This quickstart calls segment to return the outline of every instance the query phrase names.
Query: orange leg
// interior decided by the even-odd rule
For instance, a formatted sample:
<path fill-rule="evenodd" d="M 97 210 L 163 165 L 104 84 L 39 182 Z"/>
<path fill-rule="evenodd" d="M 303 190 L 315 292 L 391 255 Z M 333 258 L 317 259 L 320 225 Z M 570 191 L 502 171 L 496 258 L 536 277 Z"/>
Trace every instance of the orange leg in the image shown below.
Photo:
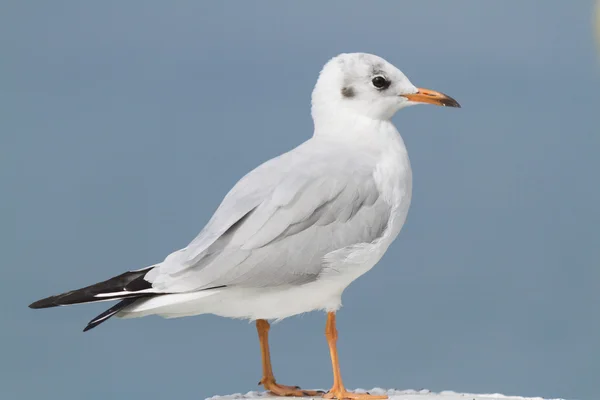
<path fill-rule="evenodd" d="M 268 334 L 270 327 L 269 323 L 266 320 L 258 319 L 256 323 L 261 350 L 262 366 L 263 377 L 258 383 L 263 385 L 270 392 L 275 395 L 282 396 L 295 396 L 299 397 L 308 396 L 316 396 L 321 397 L 324 392 L 318 391 L 303 390 L 296 386 L 289 386 L 277 384 L 274 376 L 272 370 L 268 340 Z"/>
<path fill-rule="evenodd" d="M 340 400 L 345 399 L 369 400 L 382 399 L 387 399 L 388 397 L 384 395 L 382 396 L 371 395 L 367 393 L 353 393 L 346 390 L 342 381 L 337 350 L 337 343 L 338 333 L 336 327 L 336 319 L 335 312 L 329 312 L 327 316 L 327 321 L 325 333 L 329 346 L 333 370 L 334 380 L 333 386 L 330 391 L 323 396 L 325 399 L 336 399 Z"/>

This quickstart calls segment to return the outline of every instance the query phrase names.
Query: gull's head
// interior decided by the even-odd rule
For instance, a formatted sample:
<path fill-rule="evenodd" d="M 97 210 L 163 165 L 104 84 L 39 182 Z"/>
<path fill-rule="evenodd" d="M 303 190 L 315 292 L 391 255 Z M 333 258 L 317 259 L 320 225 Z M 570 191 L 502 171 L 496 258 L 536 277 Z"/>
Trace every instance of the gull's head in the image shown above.
<path fill-rule="evenodd" d="M 452 107 L 460 107 L 457 101 L 439 92 L 415 87 L 400 70 L 382 58 L 371 54 L 361 53 L 348 53 L 336 56 L 325 65 L 320 74 L 312 95 L 312 108 L 313 118 L 318 119 L 322 114 L 329 115 L 335 115 L 341 112 L 346 112 L 378 120 L 388 120 L 401 108 L 411 105 L 423 103 Z"/>

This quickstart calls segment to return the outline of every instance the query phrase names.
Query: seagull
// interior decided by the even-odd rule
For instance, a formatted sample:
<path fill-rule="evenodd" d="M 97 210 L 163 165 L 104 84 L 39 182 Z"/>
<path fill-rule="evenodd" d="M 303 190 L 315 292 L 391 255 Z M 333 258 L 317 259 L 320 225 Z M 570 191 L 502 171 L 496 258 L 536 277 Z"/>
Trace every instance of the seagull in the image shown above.
<path fill-rule="evenodd" d="M 322 69 L 312 93 L 313 136 L 292 150 L 264 163 L 241 178 L 225 197 L 205 227 L 186 247 L 170 254 L 161 262 L 141 269 L 129 271 L 102 282 L 37 301 L 29 306 L 34 309 L 111 300 L 121 301 L 89 322 L 83 331 L 88 331 L 115 315 L 124 318 L 158 315 L 168 318 L 207 314 L 254 321 L 258 333 L 262 362 L 262 378 L 259 383 L 276 396 L 322 396 L 329 399 L 383 399 L 388 397 L 347 391 L 342 381 L 337 348 L 336 316 L 344 289 L 378 262 L 399 233 L 406 219 L 411 201 L 412 175 L 407 149 L 398 131 L 390 120 L 397 111 L 407 106 L 424 103 L 450 107 L 461 107 L 455 99 L 436 91 L 415 87 L 401 71 L 382 58 L 367 53 L 343 53 L 329 60 Z M 325 333 L 330 352 L 334 382 L 329 392 L 311 391 L 277 383 L 272 370 L 268 340 L 269 322 L 320 309 L 327 313 Z"/>

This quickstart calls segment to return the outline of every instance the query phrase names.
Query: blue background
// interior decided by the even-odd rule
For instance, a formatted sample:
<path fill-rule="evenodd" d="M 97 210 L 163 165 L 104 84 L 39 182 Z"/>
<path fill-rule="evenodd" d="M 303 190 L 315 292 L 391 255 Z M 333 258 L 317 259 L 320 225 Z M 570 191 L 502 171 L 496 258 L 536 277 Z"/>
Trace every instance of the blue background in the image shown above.
<path fill-rule="evenodd" d="M 1 263 L 0 396 L 4 399 L 163 399 L 189 399 L 258 389 L 260 358 L 254 325 L 207 315 L 170 321 L 154 317 L 128 321 L 112 320 L 87 334 L 80 333 L 88 320 L 106 308 L 108 303 L 40 311 L 28 310 L 27 305 L 38 298 L 82 286 L 162 260 L 166 254 L 187 244 L 199 232 L 229 188 L 249 169 L 311 137 L 310 94 L 321 66 L 339 52 L 365 51 L 382 56 L 403 70 L 414 84 L 446 92 L 461 102 L 462 110 L 420 106 L 401 111 L 394 119 L 408 146 L 414 171 L 413 205 L 403 232 L 377 267 L 348 288 L 338 319 L 343 376 L 348 387 L 386 387 L 483 392 L 590 399 L 597 398 L 600 372 L 600 200 L 599 171 L 600 65 L 593 38 L 592 1 L 452 1 L 212 2 L 182 1 L 25 2 L 4 0 L 0 8 L 0 95 Z M 274 372 L 281 383 L 330 388 L 332 378 L 321 312 L 285 320 L 271 329 Z"/>

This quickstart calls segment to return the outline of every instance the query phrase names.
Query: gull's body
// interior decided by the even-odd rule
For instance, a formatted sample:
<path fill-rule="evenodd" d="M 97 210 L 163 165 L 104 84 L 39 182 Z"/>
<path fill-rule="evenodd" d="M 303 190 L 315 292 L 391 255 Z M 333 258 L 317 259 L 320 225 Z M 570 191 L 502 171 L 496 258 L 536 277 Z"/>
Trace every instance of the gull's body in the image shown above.
<path fill-rule="evenodd" d="M 411 198 L 412 175 L 409 160 L 403 141 L 391 122 L 358 121 L 339 127 L 347 135 L 343 141 L 329 137 L 314 137 L 293 150 L 265 163 L 247 175 L 233 188 L 203 232 L 186 248 L 173 254 L 148 274 L 148 278 L 164 290 L 185 292 L 151 298 L 123 309 L 122 315 L 132 317 L 154 314 L 170 317 L 208 313 L 235 318 L 262 319 L 279 319 L 315 310 L 335 311 L 340 307 L 342 292 L 350 283 L 375 265 L 398 234 L 406 218 Z M 215 245 L 221 248 L 218 256 L 204 262 L 208 248 Z M 228 225 L 246 215 L 245 224 L 232 230 Z M 223 240 L 222 229 L 229 230 L 229 235 Z M 201 290 L 222 285 L 228 286 L 215 289 Z M 272 217 L 280 217 L 284 222 L 274 221 Z"/>
<path fill-rule="evenodd" d="M 341 381 L 336 344 L 335 312 L 340 308 L 342 293 L 346 287 L 376 264 L 399 233 L 406 219 L 411 200 L 412 174 L 408 155 L 403 141 L 390 119 L 400 108 L 423 102 L 458 107 L 456 101 L 438 92 L 416 88 L 401 71 L 379 57 L 369 54 L 355 53 L 339 55 L 328 62 L 322 70 L 312 95 L 312 112 L 315 128 L 313 137 L 291 151 L 264 163 L 243 177 L 227 195 L 207 225 L 188 246 L 167 256 L 163 262 L 138 270 L 131 271 L 88 287 L 44 299 L 32 304 L 33 309 L 80 303 L 119 299 L 119 303 L 92 320 L 84 330 L 91 329 L 114 315 L 129 318 L 156 314 L 166 317 L 178 317 L 210 313 L 225 317 L 256 320 L 263 362 L 262 384 L 273 393 L 286 396 L 315 395 L 319 393 L 277 384 L 272 372 L 268 344 L 269 319 L 280 319 L 315 310 L 328 311 L 326 331 L 334 370 L 334 386 L 324 397 L 347 398 L 378 397 L 347 392 Z"/>

